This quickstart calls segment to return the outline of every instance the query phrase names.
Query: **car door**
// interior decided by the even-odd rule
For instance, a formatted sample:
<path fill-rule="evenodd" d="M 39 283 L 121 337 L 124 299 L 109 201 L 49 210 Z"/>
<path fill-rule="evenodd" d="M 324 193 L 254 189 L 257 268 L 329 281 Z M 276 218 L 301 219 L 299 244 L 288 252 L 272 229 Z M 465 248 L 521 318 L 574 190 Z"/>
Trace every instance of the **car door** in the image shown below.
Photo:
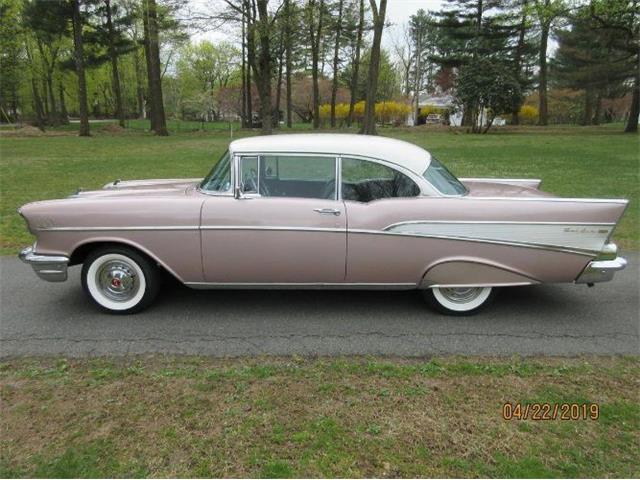
<path fill-rule="evenodd" d="M 384 285 L 389 287 L 406 288 L 414 286 L 419 279 L 421 270 L 425 265 L 424 258 L 430 256 L 429 242 L 424 239 L 388 234 L 386 228 L 399 221 L 407 219 L 422 218 L 429 213 L 429 208 L 425 201 L 424 197 L 420 198 L 420 189 L 417 183 L 397 168 L 378 160 L 359 158 L 342 157 L 341 192 L 348 218 L 348 250 L 346 282 L 353 284 Z"/>
<path fill-rule="evenodd" d="M 345 276 L 346 248 L 346 218 L 343 202 L 337 199 L 336 186 L 337 161 L 336 156 L 271 154 L 267 155 L 239 155 L 234 158 L 236 195 L 212 196 L 204 201 L 201 218 L 202 254 L 204 275 L 206 283 L 256 286 L 288 286 L 341 283 Z"/>

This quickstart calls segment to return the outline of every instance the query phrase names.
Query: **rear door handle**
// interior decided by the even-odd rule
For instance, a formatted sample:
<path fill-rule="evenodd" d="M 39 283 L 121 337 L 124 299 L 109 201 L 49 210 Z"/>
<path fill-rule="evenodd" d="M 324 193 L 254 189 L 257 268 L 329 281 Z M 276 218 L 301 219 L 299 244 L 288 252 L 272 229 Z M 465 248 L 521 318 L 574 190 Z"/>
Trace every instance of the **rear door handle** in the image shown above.
<path fill-rule="evenodd" d="M 314 211 L 320 214 L 327 215 L 332 215 L 339 216 L 341 213 L 341 211 L 336 209 L 330 208 L 315 208 Z"/>

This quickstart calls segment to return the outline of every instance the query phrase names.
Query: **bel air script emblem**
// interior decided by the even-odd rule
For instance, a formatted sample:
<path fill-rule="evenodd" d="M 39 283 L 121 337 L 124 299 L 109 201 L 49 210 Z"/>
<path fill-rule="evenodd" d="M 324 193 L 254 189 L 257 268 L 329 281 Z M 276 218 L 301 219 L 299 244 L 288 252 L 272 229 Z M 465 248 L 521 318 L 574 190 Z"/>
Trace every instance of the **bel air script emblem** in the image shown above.
<path fill-rule="evenodd" d="M 565 229 L 564 227 L 564 232 L 571 233 L 592 233 L 605 234 L 609 232 L 609 229 L 593 229 L 585 227 L 580 228 L 572 227 L 566 227 Z"/>

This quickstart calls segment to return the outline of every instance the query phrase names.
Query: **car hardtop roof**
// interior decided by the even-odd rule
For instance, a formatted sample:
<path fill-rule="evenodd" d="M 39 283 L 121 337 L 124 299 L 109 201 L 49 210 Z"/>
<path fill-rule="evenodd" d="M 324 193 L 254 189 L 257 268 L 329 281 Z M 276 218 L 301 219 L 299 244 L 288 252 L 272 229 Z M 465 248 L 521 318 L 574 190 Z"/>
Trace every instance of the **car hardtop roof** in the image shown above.
<path fill-rule="evenodd" d="M 257 136 L 244 138 L 232 141 L 229 148 L 231 154 L 256 153 L 306 153 L 354 155 L 383 160 L 393 163 L 408 169 L 421 176 L 430 164 L 431 156 L 427 151 L 413 144 L 403 141 L 386 137 L 349 134 L 283 134 L 281 135 Z"/>

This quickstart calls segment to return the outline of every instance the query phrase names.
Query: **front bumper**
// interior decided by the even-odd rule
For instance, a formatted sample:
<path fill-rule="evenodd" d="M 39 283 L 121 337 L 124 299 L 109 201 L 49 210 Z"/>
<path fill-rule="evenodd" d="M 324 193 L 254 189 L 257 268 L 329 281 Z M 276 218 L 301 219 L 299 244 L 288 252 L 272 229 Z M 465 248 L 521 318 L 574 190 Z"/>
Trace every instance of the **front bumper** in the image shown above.
<path fill-rule="evenodd" d="M 617 257 L 611 260 L 595 260 L 590 262 L 586 267 L 580 276 L 576 279 L 575 283 L 590 284 L 609 281 L 613 279 L 615 272 L 622 270 L 626 267 L 627 263 L 626 259 L 622 257 Z"/>
<path fill-rule="evenodd" d="M 19 257 L 23 262 L 31 265 L 38 276 L 42 279 L 51 282 L 62 282 L 67 280 L 67 269 L 69 261 L 68 257 L 60 255 L 45 255 L 36 253 L 33 247 L 26 247 L 20 252 Z"/>

